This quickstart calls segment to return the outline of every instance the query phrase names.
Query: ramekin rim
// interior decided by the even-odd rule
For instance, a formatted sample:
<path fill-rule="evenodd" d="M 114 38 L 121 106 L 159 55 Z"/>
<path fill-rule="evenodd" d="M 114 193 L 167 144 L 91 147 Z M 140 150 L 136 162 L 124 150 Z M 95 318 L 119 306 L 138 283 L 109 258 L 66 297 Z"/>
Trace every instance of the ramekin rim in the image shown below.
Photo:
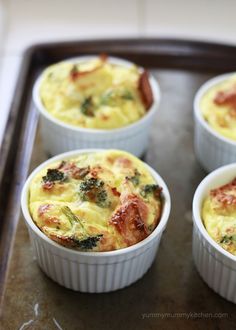
<path fill-rule="evenodd" d="M 225 165 L 219 168 L 218 168 L 207 175 L 206 176 L 200 183 L 195 191 L 192 206 L 193 214 L 192 218 L 194 223 L 200 232 L 201 234 L 208 243 L 215 248 L 215 250 L 228 259 L 232 261 L 236 262 L 236 256 L 235 256 L 226 250 L 224 249 L 217 243 L 214 240 L 209 234 L 206 229 L 203 223 L 201 215 L 201 209 L 202 205 L 199 200 L 203 198 L 204 190 L 211 186 L 214 181 L 214 178 L 223 173 L 235 168 L 236 171 L 236 163 L 232 163 L 232 164 Z"/>
<path fill-rule="evenodd" d="M 34 83 L 32 94 L 32 97 L 35 105 L 40 114 L 55 124 L 72 131 L 78 132 L 82 132 L 90 134 L 108 135 L 114 133 L 121 133 L 130 129 L 137 127 L 148 120 L 150 116 L 156 112 L 160 104 L 161 100 L 161 93 L 160 89 L 159 84 L 150 72 L 149 75 L 149 79 L 153 93 L 154 99 L 153 103 L 143 117 L 132 123 L 118 128 L 108 129 L 86 128 L 81 127 L 65 123 L 51 115 L 45 108 L 42 103 L 39 94 L 39 89 L 42 78 L 42 72 L 37 78 Z M 110 56 L 108 58 L 115 62 L 122 63 L 130 66 L 135 64 L 135 63 L 118 57 Z M 90 58 L 96 58 L 98 55 L 86 55 L 82 56 L 74 57 L 64 60 L 67 61 L 84 60 Z M 143 67 L 139 67 L 137 68 L 143 69 Z"/>
<path fill-rule="evenodd" d="M 207 131 L 219 140 L 220 140 L 231 145 L 236 146 L 236 141 L 233 140 L 222 135 L 212 128 L 203 117 L 200 107 L 200 101 L 203 96 L 209 89 L 210 88 L 224 80 L 233 75 L 236 75 L 236 71 L 234 72 L 226 73 L 219 75 L 207 80 L 206 82 L 202 84 L 200 88 L 197 91 L 195 95 L 193 104 L 194 112 L 195 117 Z"/>
<path fill-rule="evenodd" d="M 95 152 L 103 151 L 107 151 L 107 149 L 92 148 L 90 149 L 81 149 L 69 151 L 55 156 L 45 161 L 35 168 L 28 177 L 23 187 L 21 195 L 21 207 L 24 218 L 27 224 L 33 231 L 36 235 L 40 237 L 43 241 L 65 253 L 76 256 L 101 257 L 107 257 L 123 255 L 137 250 L 148 244 L 151 241 L 160 233 L 164 231 L 168 221 L 170 213 L 171 207 L 171 199 L 168 187 L 162 177 L 151 167 L 147 164 L 143 162 L 150 172 L 154 178 L 162 188 L 163 190 L 165 202 L 164 206 L 160 220 L 158 224 L 151 234 L 143 240 L 131 246 L 117 250 L 101 252 L 85 252 L 71 249 L 63 246 L 55 242 L 46 236 L 37 226 L 34 222 L 30 214 L 28 207 L 28 194 L 30 183 L 33 177 L 42 169 L 46 166 L 55 161 L 68 158 L 75 156 L 79 154 Z M 128 152 L 122 150 L 116 149 L 109 149 L 112 150 L 116 150 L 128 153 Z"/>

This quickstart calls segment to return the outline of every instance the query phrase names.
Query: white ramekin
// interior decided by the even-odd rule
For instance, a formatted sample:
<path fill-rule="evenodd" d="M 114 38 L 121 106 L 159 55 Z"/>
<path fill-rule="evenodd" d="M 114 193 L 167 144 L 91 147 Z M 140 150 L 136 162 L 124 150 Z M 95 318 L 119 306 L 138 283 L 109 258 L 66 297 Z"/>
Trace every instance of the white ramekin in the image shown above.
<path fill-rule="evenodd" d="M 204 227 L 201 216 L 202 205 L 205 198 L 211 190 L 229 182 L 236 177 L 236 163 L 224 166 L 214 171 L 203 180 L 198 187 L 195 193 L 193 201 L 193 257 L 198 271 L 205 282 L 216 292 L 228 300 L 236 303 L 236 256 L 233 255 L 225 250 L 212 239 Z"/>
<path fill-rule="evenodd" d="M 229 73 L 227 74 L 221 75 L 209 80 L 201 86 L 196 95 L 194 101 L 194 119 L 195 129 L 194 136 L 195 152 L 198 159 L 201 164 L 205 170 L 209 172 L 221 166 L 236 162 L 236 141 L 234 141 L 221 135 L 210 126 L 203 117 L 200 107 L 200 102 L 204 94 L 212 87 L 216 85 L 230 77 L 233 73 Z"/>
<path fill-rule="evenodd" d="M 152 89 L 154 101 L 151 107 L 141 119 L 127 126 L 110 130 L 82 128 L 67 124 L 53 117 L 43 106 L 39 93 L 39 89 L 43 75 L 40 75 L 34 84 L 33 93 L 33 99 L 37 110 L 39 111 L 41 119 L 41 133 L 45 151 L 52 155 L 54 155 L 71 150 L 87 148 L 103 148 L 107 149 L 112 148 L 124 150 L 130 152 L 139 157 L 142 156 L 147 148 L 149 135 L 152 124 L 160 103 L 160 89 L 156 80 L 149 74 L 149 81 Z M 109 57 L 110 63 L 119 64 L 129 68 L 133 63 L 125 60 L 113 57 Z M 95 56 L 79 56 L 81 57 L 69 59 L 70 62 L 80 62 L 95 58 Z"/>
<path fill-rule="evenodd" d="M 33 171 L 27 180 L 22 190 L 21 205 L 24 217 L 29 233 L 34 253 L 41 268 L 49 277 L 61 285 L 74 290 L 84 292 L 107 292 L 116 290 L 127 286 L 138 280 L 145 274 L 152 264 L 156 255 L 162 234 L 166 227 L 170 211 L 170 207 L 171 203 L 168 188 L 163 180 L 152 168 L 145 164 L 157 182 L 163 189 L 164 205 L 160 222 L 154 231 L 144 240 L 132 246 L 118 250 L 106 252 L 82 252 L 63 247 L 50 239 L 35 225 L 30 215 L 28 207 L 28 198 L 30 182 L 34 176 L 46 166 L 55 161 L 73 157 L 79 154 L 88 153 L 101 150 L 88 149 L 83 150 L 71 151 L 54 157 L 43 163 Z"/>

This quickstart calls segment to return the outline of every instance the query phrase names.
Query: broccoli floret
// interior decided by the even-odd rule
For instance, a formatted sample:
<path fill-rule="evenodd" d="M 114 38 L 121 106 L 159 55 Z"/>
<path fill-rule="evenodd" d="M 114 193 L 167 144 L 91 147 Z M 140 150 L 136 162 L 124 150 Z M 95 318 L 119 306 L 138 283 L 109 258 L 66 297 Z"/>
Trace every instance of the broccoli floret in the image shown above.
<path fill-rule="evenodd" d="M 145 198 L 149 197 L 148 196 L 148 195 L 153 194 L 156 199 L 159 199 L 161 194 L 162 189 L 159 185 L 155 184 L 148 184 L 144 186 L 143 186 L 140 191 L 140 195 Z"/>
<path fill-rule="evenodd" d="M 72 227 L 75 223 L 79 223 L 81 228 L 81 236 L 80 238 L 76 237 L 70 237 L 73 246 L 75 246 L 83 250 L 88 250 L 92 249 L 97 246 L 98 241 L 100 240 L 103 235 L 101 234 L 91 236 L 87 233 L 85 228 L 81 221 L 80 220 L 71 210 L 68 206 L 65 206 L 60 209 L 70 222 Z"/>
<path fill-rule="evenodd" d="M 96 178 L 90 178 L 86 180 L 85 180 L 80 184 L 79 191 L 80 196 L 83 201 L 86 201 L 95 202 L 98 206 L 103 207 L 109 207 L 110 203 L 109 204 L 107 193 L 105 189 L 104 188 L 104 183 L 103 181 Z"/>
<path fill-rule="evenodd" d="M 135 169 L 134 176 L 128 177 L 125 178 L 129 180 L 133 183 L 134 186 L 138 186 L 140 182 L 140 178 L 141 174 L 139 173 L 137 169 Z"/>
<path fill-rule="evenodd" d="M 98 241 L 100 240 L 103 235 L 102 234 L 98 234 L 100 235 L 92 236 L 88 237 L 84 239 L 81 239 L 73 238 L 73 241 L 78 248 L 85 250 L 90 250 L 97 246 Z"/>
<path fill-rule="evenodd" d="M 95 188 L 98 189 L 102 188 L 104 186 L 104 182 L 103 181 L 96 178 L 90 178 L 86 180 L 82 182 L 81 182 L 80 186 L 80 190 L 84 192 L 88 192 L 93 189 Z"/>
<path fill-rule="evenodd" d="M 226 236 L 223 236 L 220 242 L 220 243 L 227 244 L 231 244 L 232 242 L 236 242 L 236 235 L 229 236 L 225 235 Z"/>
<path fill-rule="evenodd" d="M 122 96 L 121 94 L 122 99 L 127 100 L 133 100 L 134 98 L 132 94 L 129 90 L 125 90 L 122 94 Z"/>
<path fill-rule="evenodd" d="M 107 193 L 105 190 L 102 190 L 98 192 L 96 197 L 96 201 L 97 205 L 99 205 L 101 207 L 108 207 L 110 204 L 107 199 L 108 198 Z"/>
<path fill-rule="evenodd" d="M 48 169 L 47 172 L 46 176 L 43 176 L 42 179 L 44 183 L 49 182 L 61 181 L 65 181 L 67 178 L 65 174 L 57 169 Z"/>
<path fill-rule="evenodd" d="M 101 97 L 100 103 L 103 105 L 107 105 L 114 106 L 116 105 L 118 100 L 133 100 L 134 98 L 132 94 L 129 90 L 125 89 L 124 90 L 120 89 L 119 90 L 113 89 L 115 90 L 109 90 L 104 93 Z"/>
<path fill-rule="evenodd" d="M 81 112 L 85 115 L 90 117 L 94 117 L 94 106 L 93 101 L 91 96 L 90 96 L 86 98 L 85 99 L 81 105 L 80 110 L 81 108 Z"/>

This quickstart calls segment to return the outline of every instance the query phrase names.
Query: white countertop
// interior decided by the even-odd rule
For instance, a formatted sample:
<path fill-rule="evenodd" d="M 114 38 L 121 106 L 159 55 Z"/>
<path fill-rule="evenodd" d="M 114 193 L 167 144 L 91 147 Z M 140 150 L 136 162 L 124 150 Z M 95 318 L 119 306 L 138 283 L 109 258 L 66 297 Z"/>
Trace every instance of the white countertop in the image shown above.
<path fill-rule="evenodd" d="M 174 37 L 209 40 L 236 44 L 236 22 L 235 18 L 236 6 L 236 0 L 201 0 L 197 2 L 193 0 L 168 0 L 164 1 L 156 0 L 101 0 L 96 2 L 92 0 L 49 0 L 4 0 L 0 1 L 0 57 L 0 144 L 2 140 L 5 125 L 9 112 L 11 102 L 14 97 L 14 89 L 23 52 L 29 45 L 45 41 L 67 40 L 101 38 L 108 37 Z"/>

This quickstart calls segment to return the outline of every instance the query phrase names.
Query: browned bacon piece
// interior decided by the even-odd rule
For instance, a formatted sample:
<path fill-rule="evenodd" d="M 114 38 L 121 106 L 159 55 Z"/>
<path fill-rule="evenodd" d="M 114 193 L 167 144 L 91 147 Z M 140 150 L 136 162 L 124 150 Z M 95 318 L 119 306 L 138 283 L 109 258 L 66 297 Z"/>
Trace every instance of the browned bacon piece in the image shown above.
<path fill-rule="evenodd" d="M 105 54 L 100 54 L 100 56 L 99 57 L 102 63 L 96 67 L 91 70 L 85 71 L 80 72 L 75 64 L 70 71 L 70 77 L 72 81 L 76 81 L 79 78 L 87 75 L 100 69 L 107 60 L 108 57 L 107 54 L 103 53 Z"/>
<path fill-rule="evenodd" d="M 118 191 L 117 191 L 116 187 L 115 187 L 111 188 L 111 189 L 114 196 L 120 197 L 121 193 Z"/>
<path fill-rule="evenodd" d="M 62 161 L 58 168 L 58 169 L 62 170 L 67 173 L 68 173 L 75 179 L 83 179 L 90 171 L 90 167 L 79 168 L 75 163 L 71 163 L 63 161 Z"/>
<path fill-rule="evenodd" d="M 147 214 L 148 210 L 146 204 L 139 197 L 134 195 L 130 195 L 122 205 L 118 209 L 112 217 L 109 223 L 113 224 L 124 238 L 125 242 L 129 245 L 132 245 L 142 240 L 148 236 L 148 231 L 146 226 Z"/>
<path fill-rule="evenodd" d="M 220 106 L 221 105 L 227 105 L 236 110 L 236 86 L 234 86 L 234 87 L 227 91 L 219 91 L 216 95 L 214 99 L 214 103 Z"/>
<path fill-rule="evenodd" d="M 148 74 L 149 73 L 145 70 L 140 76 L 138 84 L 138 89 L 140 93 L 142 100 L 146 110 L 148 110 L 151 106 L 153 103 L 153 94 L 152 89 L 150 85 Z"/>
<path fill-rule="evenodd" d="M 46 181 L 48 182 L 44 182 L 42 185 L 43 190 L 48 191 L 50 191 L 53 187 L 55 183 L 54 182 Z"/>
<path fill-rule="evenodd" d="M 210 194 L 217 199 L 217 201 L 221 203 L 223 206 L 236 205 L 236 195 L 234 195 L 234 191 L 236 191 L 236 178 L 231 181 L 231 182 L 220 187 L 215 189 L 211 190 Z"/>

